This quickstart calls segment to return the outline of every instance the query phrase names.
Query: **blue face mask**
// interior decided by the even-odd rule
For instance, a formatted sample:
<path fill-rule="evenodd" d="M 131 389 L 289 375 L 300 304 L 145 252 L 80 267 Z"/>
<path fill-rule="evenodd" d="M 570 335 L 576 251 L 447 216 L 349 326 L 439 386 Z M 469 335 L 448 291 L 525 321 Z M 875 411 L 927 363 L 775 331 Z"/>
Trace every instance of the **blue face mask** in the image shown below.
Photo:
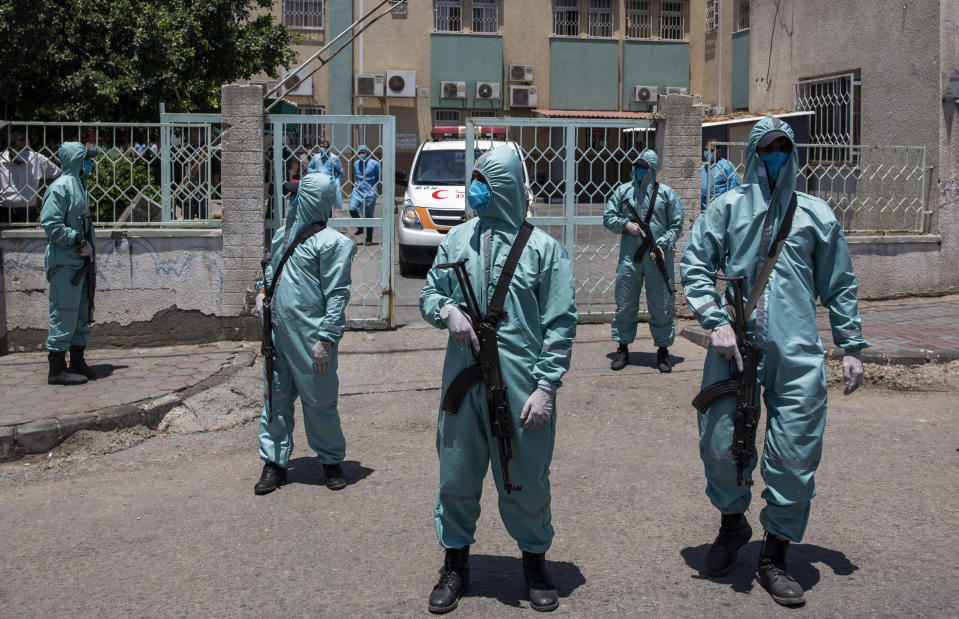
<path fill-rule="evenodd" d="M 636 182 L 641 184 L 644 176 L 646 172 L 646 170 L 642 168 L 634 168 L 633 177 Z"/>
<path fill-rule="evenodd" d="M 715 159 L 714 154 L 707 150 L 706 150 L 704 151 L 703 152 L 703 160 L 710 163 Z"/>
<path fill-rule="evenodd" d="M 778 181 L 778 176 L 788 161 L 789 157 L 787 153 L 776 151 L 760 156 L 760 158 L 764 163 L 773 181 Z"/>
<path fill-rule="evenodd" d="M 359 158 L 362 160 L 366 160 L 368 156 L 368 153 L 363 152 L 359 154 Z"/>
<path fill-rule="evenodd" d="M 467 194 L 467 201 L 470 207 L 480 215 L 487 208 L 490 197 L 490 187 L 481 181 L 473 180 Z"/>
<path fill-rule="evenodd" d="M 81 173 L 82 177 L 87 177 L 92 173 L 93 167 L 93 160 L 86 160 L 83 164 L 83 168 Z"/>

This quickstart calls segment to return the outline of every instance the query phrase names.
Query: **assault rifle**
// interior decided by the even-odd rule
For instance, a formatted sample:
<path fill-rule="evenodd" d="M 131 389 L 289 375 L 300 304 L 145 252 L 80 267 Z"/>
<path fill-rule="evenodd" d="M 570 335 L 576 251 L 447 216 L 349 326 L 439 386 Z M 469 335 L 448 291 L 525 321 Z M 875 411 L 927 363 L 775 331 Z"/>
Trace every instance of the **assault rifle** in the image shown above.
<path fill-rule="evenodd" d="M 272 337 L 272 324 L 271 295 L 266 294 L 263 300 L 261 354 L 264 360 L 264 365 L 267 378 L 268 422 L 272 422 L 272 403 L 273 381 L 274 347 Z M 269 261 L 264 257 L 261 261 L 261 266 L 263 273 L 264 286 L 267 286 L 266 272 Z"/>
<path fill-rule="evenodd" d="M 654 183 L 652 196 L 646 219 L 641 218 L 633 205 L 629 203 L 628 198 L 624 198 L 620 204 L 626 206 L 640 228 L 643 241 L 637 249 L 633 260 L 639 263 L 647 252 L 651 252 L 653 261 L 662 275 L 669 294 L 676 292 L 670 286 L 667 266 L 665 262 L 665 256 L 659 247 L 655 245 L 655 240 L 650 227 L 649 222 L 658 197 L 658 183 Z"/>
<path fill-rule="evenodd" d="M 79 215 L 83 229 L 83 236 L 81 244 L 89 244 L 92 251 L 91 255 L 83 258 L 84 262 L 83 266 L 77 271 L 71 281 L 74 286 L 79 285 L 85 278 L 85 282 L 88 299 L 88 324 L 92 324 L 94 319 L 94 301 L 96 289 L 96 281 L 95 250 L 92 237 L 92 224 L 90 215 Z"/>
<path fill-rule="evenodd" d="M 717 382 L 703 389 L 693 400 L 693 405 L 701 414 L 705 414 L 710 407 L 724 398 L 735 397 L 734 427 L 731 451 L 736 464 L 737 486 L 754 484 L 751 478 L 743 479 L 743 472 L 748 466 L 754 454 L 756 441 L 758 408 L 756 403 L 759 351 L 754 342 L 747 337 L 748 316 L 745 315 L 743 288 L 744 277 L 728 277 L 718 276 L 716 278 L 727 282 L 726 297 L 733 310 L 733 327 L 743 366 L 742 372 L 735 370 L 732 378 Z"/>
<path fill-rule="evenodd" d="M 436 265 L 436 268 L 453 268 L 466 302 L 462 308 L 470 319 L 479 342 L 479 352 L 474 354 L 478 362 L 458 375 L 448 387 L 442 403 L 442 410 L 453 415 L 458 412 L 460 402 L 468 389 L 481 380 L 485 385 L 485 392 L 492 435 L 497 439 L 505 489 L 508 495 L 514 490 L 521 491 L 523 486 L 510 481 L 508 466 L 513 454 L 511 440 L 513 433 L 512 418 L 499 360 L 496 327 L 497 317 L 482 314 L 465 267 L 467 258 L 455 262 Z"/>

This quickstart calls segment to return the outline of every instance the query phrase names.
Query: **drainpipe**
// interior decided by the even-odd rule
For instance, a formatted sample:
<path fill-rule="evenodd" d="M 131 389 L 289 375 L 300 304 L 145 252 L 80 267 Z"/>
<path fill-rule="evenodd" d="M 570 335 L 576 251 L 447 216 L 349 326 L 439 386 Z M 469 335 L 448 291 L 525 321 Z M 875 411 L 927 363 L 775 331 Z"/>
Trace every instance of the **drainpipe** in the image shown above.
<path fill-rule="evenodd" d="M 717 18 L 718 20 L 718 51 L 717 74 L 717 107 L 725 108 L 722 103 L 722 94 L 723 56 L 722 52 L 723 48 L 723 30 L 722 26 L 723 20 L 723 5 L 722 0 L 718 0 Z"/>

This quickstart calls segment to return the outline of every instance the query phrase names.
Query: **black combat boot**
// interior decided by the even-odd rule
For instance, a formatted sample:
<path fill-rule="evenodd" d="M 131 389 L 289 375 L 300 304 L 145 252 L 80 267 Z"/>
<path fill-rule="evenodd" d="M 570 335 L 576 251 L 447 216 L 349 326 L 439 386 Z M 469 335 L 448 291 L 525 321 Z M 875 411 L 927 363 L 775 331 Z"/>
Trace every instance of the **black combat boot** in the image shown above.
<path fill-rule="evenodd" d="M 788 541 L 782 540 L 767 531 L 764 536 L 763 546 L 759 558 L 757 573 L 757 577 L 761 585 L 778 604 L 789 606 L 805 604 L 803 588 L 788 572 L 786 568 L 785 557 L 789 545 Z"/>
<path fill-rule="evenodd" d="M 614 357 L 610 365 L 611 370 L 617 371 L 623 369 L 628 364 L 629 356 L 628 348 L 626 344 L 620 344 L 614 354 Z"/>
<path fill-rule="evenodd" d="M 661 373 L 670 373 L 672 369 L 668 348 L 664 347 L 659 347 L 657 351 L 657 367 Z"/>
<path fill-rule="evenodd" d="M 282 485 L 286 483 L 287 471 L 271 461 L 264 464 L 260 480 L 255 484 L 254 489 L 255 495 L 262 495 L 267 494 L 275 490 Z"/>
<path fill-rule="evenodd" d="M 535 610 L 542 612 L 554 611 L 559 604 L 557 591 L 546 569 L 545 562 L 545 553 L 532 553 L 523 551 L 523 570 L 525 583 L 529 593 L 531 607 Z"/>
<path fill-rule="evenodd" d="M 338 490 L 344 488 L 347 484 L 342 467 L 341 463 L 337 463 L 335 464 L 323 464 L 323 468 L 325 477 L 325 485 L 332 490 Z"/>
<path fill-rule="evenodd" d="M 719 534 L 707 553 L 703 570 L 707 575 L 715 577 L 724 575 L 733 569 L 738 550 L 750 540 L 752 532 L 751 528 L 743 514 L 723 514 Z"/>
<path fill-rule="evenodd" d="M 446 549 L 444 563 L 440 571 L 440 577 L 429 598 L 428 610 L 433 613 L 440 614 L 449 612 L 457 608 L 458 600 L 469 591 L 469 546 L 456 549 Z"/>
<path fill-rule="evenodd" d="M 84 352 L 85 348 L 80 346 L 70 346 L 70 356 L 69 369 L 71 373 L 83 375 L 89 380 L 94 380 L 97 378 L 96 374 L 85 361 L 84 356 Z"/>
<path fill-rule="evenodd" d="M 80 374 L 72 373 L 67 370 L 66 357 L 65 351 L 49 351 L 48 356 L 49 367 L 48 376 L 48 384 L 53 385 L 80 385 L 88 382 L 87 377 Z"/>

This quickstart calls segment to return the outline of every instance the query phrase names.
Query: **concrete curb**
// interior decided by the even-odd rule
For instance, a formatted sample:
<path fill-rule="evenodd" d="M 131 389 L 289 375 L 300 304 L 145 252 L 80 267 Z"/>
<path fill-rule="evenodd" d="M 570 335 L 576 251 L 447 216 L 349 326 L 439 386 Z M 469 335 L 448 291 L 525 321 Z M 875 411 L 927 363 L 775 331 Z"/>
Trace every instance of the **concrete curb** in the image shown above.
<path fill-rule="evenodd" d="M 932 363 L 947 363 L 959 359 L 959 354 L 941 353 L 920 349 L 902 349 L 891 351 L 884 351 L 871 348 L 862 349 L 862 362 L 880 365 L 902 365 L 906 366 L 921 365 Z M 695 344 L 707 348 L 709 344 L 709 334 L 699 326 L 687 326 L 682 330 L 681 335 Z M 825 349 L 825 358 L 838 360 L 842 358 L 844 351 L 834 346 Z"/>
<path fill-rule="evenodd" d="M 0 462 L 14 460 L 25 455 L 47 452 L 79 430 L 107 431 L 139 425 L 155 428 L 169 411 L 183 403 L 185 399 L 228 381 L 243 368 L 253 365 L 257 355 L 255 349 L 243 348 L 216 372 L 197 384 L 161 396 L 87 412 L 69 414 L 56 418 L 39 420 L 12 426 L 0 426 Z"/>

